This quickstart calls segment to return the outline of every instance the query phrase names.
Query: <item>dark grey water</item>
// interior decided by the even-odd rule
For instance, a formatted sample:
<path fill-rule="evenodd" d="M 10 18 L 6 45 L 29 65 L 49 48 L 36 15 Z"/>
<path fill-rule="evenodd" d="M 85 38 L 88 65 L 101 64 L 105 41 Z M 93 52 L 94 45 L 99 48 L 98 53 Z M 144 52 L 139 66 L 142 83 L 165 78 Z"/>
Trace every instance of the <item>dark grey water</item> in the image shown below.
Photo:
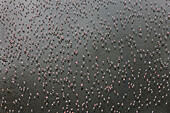
<path fill-rule="evenodd" d="M 21 0 L 0 0 L 0 98 L 0 113 L 49 113 L 67 113 L 71 112 L 80 113 L 127 113 L 169 113 L 169 76 L 170 72 L 169 61 L 170 57 L 169 20 L 169 2 L 166 0 L 101 0 Z"/>

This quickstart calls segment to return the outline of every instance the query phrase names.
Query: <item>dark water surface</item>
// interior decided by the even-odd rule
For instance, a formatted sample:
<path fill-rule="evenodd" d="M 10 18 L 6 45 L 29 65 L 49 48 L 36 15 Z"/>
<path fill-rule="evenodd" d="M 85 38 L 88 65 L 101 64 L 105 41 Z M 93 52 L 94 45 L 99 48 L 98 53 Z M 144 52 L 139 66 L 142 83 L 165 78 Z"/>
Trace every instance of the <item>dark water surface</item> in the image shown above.
<path fill-rule="evenodd" d="M 64 113 L 103 113 L 169 113 L 170 100 L 169 95 L 169 79 L 170 71 L 169 61 L 170 57 L 169 18 L 169 4 L 168 0 L 0 0 L 0 113 Z"/>

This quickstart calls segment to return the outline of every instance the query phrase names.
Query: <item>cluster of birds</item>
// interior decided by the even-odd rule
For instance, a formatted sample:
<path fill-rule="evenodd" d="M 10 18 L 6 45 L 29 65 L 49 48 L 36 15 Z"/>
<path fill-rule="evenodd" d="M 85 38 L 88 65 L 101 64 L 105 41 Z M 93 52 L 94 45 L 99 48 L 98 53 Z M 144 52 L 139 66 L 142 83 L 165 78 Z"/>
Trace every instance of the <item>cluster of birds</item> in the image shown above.
<path fill-rule="evenodd" d="M 0 3 L 0 77 L 0 113 L 74 113 L 123 113 L 127 112 L 132 113 L 153 113 L 161 110 L 165 112 L 168 107 L 169 81 L 170 70 L 169 66 L 170 48 L 168 7 L 169 7 L 168 0 L 77 0 L 1 0 Z"/>

